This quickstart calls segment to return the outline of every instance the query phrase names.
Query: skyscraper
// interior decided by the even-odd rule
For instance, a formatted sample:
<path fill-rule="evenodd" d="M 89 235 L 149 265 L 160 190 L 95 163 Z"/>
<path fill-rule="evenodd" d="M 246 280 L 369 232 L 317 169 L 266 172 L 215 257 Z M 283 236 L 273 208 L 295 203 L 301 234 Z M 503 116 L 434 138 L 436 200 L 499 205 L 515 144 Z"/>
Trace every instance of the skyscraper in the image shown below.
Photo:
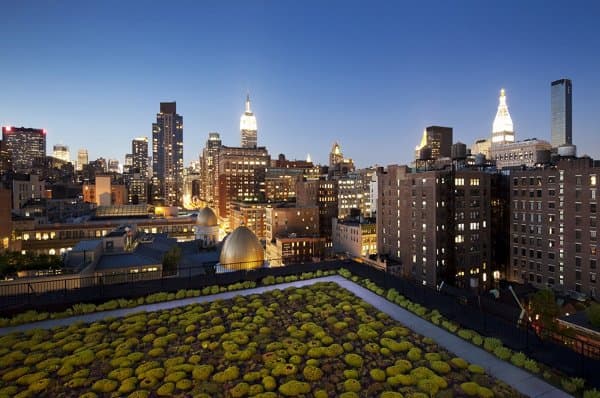
<path fill-rule="evenodd" d="M 343 155 L 341 151 L 341 148 L 338 142 L 334 142 L 334 143 L 330 152 L 329 157 L 329 166 L 330 168 L 334 168 L 335 166 L 343 161 Z"/>
<path fill-rule="evenodd" d="M 55 144 L 53 147 L 53 157 L 61 160 L 67 163 L 70 162 L 70 156 L 69 147 L 65 145 L 61 144 Z"/>
<path fill-rule="evenodd" d="M 551 82 L 551 141 L 552 147 L 556 148 L 562 145 L 572 145 L 572 82 L 568 79 L 562 79 Z"/>
<path fill-rule="evenodd" d="M 353 161 L 351 158 L 344 158 L 341 148 L 338 142 L 335 142 L 333 145 L 329 155 L 329 166 L 328 173 L 329 177 L 334 178 L 334 179 L 347 174 L 355 169 Z"/>
<path fill-rule="evenodd" d="M 215 207 L 218 212 L 218 216 L 224 218 L 229 217 L 230 213 L 230 206 L 233 201 L 260 202 L 264 201 L 265 195 L 265 176 L 266 170 L 270 163 L 270 155 L 265 147 L 247 148 L 220 146 L 218 153 L 218 163 L 216 166 L 217 178 L 215 186 L 217 193 L 215 200 Z"/>
<path fill-rule="evenodd" d="M 147 202 L 148 165 L 148 139 L 145 137 L 140 137 L 132 140 L 132 148 L 131 161 L 129 181 L 128 186 L 129 202 L 135 204 Z"/>
<path fill-rule="evenodd" d="M 499 144 L 511 143 L 515 141 L 515 137 L 513 123 L 507 106 L 506 99 L 505 90 L 501 88 L 498 107 L 496 116 L 493 123 L 492 138 L 492 145 Z"/>
<path fill-rule="evenodd" d="M 78 150 L 77 161 L 77 165 L 76 167 L 77 171 L 82 171 L 84 166 L 88 164 L 89 160 L 88 159 L 88 153 L 87 149 L 80 149 Z"/>
<path fill-rule="evenodd" d="M 176 111 L 176 102 L 160 103 L 160 111 L 157 115 L 157 121 L 152 126 L 153 173 L 152 184 L 152 199 L 154 203 L 163 203 L 167 205 L 180 205 L 182 200 L 183 168 L 183 118 Z"/>
<path fill-rule="evenodd" d="M 2 141 L 12 165 L 13 170 L 19 172 L 29 172 L 31 169 L 35 160 L 46 157 L 46 129 L 41 129 L 5 126 L 2 129 Z"/>
<path fill-rule="evenodd" d="M 148 137 L 140 137 L 132 140 L 132 168 L 134 173 L 139 173 L 145 178 L 147 178 L 148 160 Z"/>
<path fill-rule="evenodd" d="M 257 148 L 257 123 L 256 118 L 250 108 L 250 102 L 249 95 L 247 95 L 245 106 L 245 111 L 242 115 L 240 120 L 241 140 L 241 147 L 246 148 Z"/>
<path fill-rule="evenodd" d="M 216 201 L 218 182 L 218 158 L 219 150 L 222 144 L 219 133 L 215 132 L 211 132 L 201 155 L 201 186 L 200 199 L 204 202 L 206 206 L 213 207 Z"/>
<path fill-rule="evenodd" d="M 426 147 L 431 149 L 431 155 L 432 159 L 447 158 L 451 157 L 451 150 L 453 138 L 453 130 L 451 127 L 433 126 L 425 127 L 420 145 L 416 147 L 416 159 L 419 159 L 421 150 Z"/>

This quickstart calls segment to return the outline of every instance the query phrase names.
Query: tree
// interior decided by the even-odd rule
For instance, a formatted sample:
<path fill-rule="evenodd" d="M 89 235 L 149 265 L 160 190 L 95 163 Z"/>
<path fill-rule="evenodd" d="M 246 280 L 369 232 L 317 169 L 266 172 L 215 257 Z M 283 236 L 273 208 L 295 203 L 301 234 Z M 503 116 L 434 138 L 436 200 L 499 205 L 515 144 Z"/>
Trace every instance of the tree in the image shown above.
<path fill-rule="evenodd" d="M 556 302 L 555 296 L 553 291 L 549 289 L 543 289 L 536 292 L 532 297 L 530 303 L 532 315 L 539 321 L 543 328 L 550 331 L 556 328 L 555 320 L 559 313 L 559 308 Z"/>
<path fill-rule="evenodd" d="M 594 303 L 592 303 L 586 310 L 586 314 L 588 319 L 592 325 L 593 326 L 597 328 L 600 328 L 600 304 Z"/>
<path fill-rule="evenodd" d="M 175 245 L 168 250 L 164 255 L 162 264 L 163 266 L 163 275 L 172 275 L 176 273 L 181 259 L 181 250 L 179 246 Z"/>

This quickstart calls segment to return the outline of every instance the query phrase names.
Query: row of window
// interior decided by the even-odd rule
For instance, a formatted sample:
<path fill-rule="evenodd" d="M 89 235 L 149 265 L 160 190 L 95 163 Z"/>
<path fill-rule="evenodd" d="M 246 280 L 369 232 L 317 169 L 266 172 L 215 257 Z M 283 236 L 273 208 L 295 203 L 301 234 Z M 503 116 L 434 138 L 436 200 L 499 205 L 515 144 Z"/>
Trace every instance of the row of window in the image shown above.
<path fill-rule="evenodd" d="M 513 178 L 513 186 L 523 185 L 538 186 L 542 186 L 543 182 L 542 177 L 523 177 L 519 178 L 517 177 Z M 597 186 L 597 177 L 594 173 L 589 176 L 589 186 Z M 575 175 L 575 185 L 582 185 L 583 180 L 585 177 L 581 175 Z M 546 181 L 551 184 L 556 182 L 556 176 L 548 176 Z M 564 180 L 563 179 L 563 172 L 561 171 L 560 181 Z"/>

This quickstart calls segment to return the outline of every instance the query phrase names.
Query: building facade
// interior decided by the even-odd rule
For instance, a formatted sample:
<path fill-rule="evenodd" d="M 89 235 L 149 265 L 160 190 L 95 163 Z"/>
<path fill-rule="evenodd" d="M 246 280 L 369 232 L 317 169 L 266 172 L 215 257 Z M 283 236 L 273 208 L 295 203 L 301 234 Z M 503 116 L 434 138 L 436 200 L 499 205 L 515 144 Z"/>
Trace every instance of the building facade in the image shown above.
<path fill-rule="evenodd" d="M 90 221 L 82 223 L 70 223 L 36 224 L 32 222 L 22 223 L 13 223 L 15 240 L 20 246 L 24 254 L 31 253 L 56 255 L 71 251 L 81 240 L 102 238 L 123 224 L 123 219 L 101 221 Z M 151 218 L 129 219 L 128 223 L 134 224 L 139 232 L 150 234 L 165 234 L 180 241 L 194 239 L 196 218 L 192 217 Z"/>
<path fill-rule="evenodd" d="M 491 188 L 501 180 L 502 175 L 469 168 L 456 170 L 448 169 L 413 173 L 408 167 L 393 165 L 378 173 L 379 191 L 377 222 L 378 253 L 401 263 L 403 275 L 426 285 L 435 286 L 444 281 L 464 287 L 469 286 L 489 287 L 492 281 L 501 277 L 507 264 L 492 258 L 492 246 L 501 243 L 502 232 L 497 230 L 491 235 L 495 227 L 503 221 L 492 216 L 502 216 L 502 212 L 491 208 L 502 205 L 501 198 L 491 197 L 502 192 Z"/>
<path fill-rule="evenodd" d="M 551 82 L 551 142 L 553 149 L 563 145 L 572 145 L 572 82 L 568 79 L 562 79 Z"/>
<path fill-rule="evenodd" d="M 24 206 L 29 201 L 33 199 L 40 199 L 44 197 L 45 191 L 45 181 L 40 179 L 39 175 L 33 174 L 29 174 L 25 175 L 17 175 L 13 178 L 12 185 L 12 208 L 17 210 Z"/>
<path fill-rule="evenodd" d="M 335 253 L 341 253 L 346 254 L 352 257 L 366 257 L 370 255 L 377 254 L 377 241 L 376 224 L 374 219 L 348 220 L 343 220 L 333 219 L 333 249 Z"/>
<path fill-rule="evenodd" d="M 132 150 L 131 154 L 132 156 L 131 165 L 133 173 L 139 173 L 143 178 L 147 178 L 148 162 L 148 137 L 140 137 L 132 140 Z"/>
<path fill-rule="evenodd" d="M 147 203 L 148 191 L 148 139 L 145 137 L 140 137 L 132 140 L 131 166 L 130 167 L 128 179 L 128 194 L 129 198 L 128 202 L 134 204 L 143 203 Z"/>
<path fill-rule="evenodd" d="M 329 155 L 329 163 L 328 174 L 329 178 L 335 179 L 347 174 L 355 169 L 355 168 L 352 158 L 345 158 L 341 150 L 341 147 L 337 141 L 333 145 Z"/>
<path fill-rule="evenodd" d="M 338 215 L 338 183 L 334 180 L 319 179 L 317 180 L 307 180 L 299 181 L 296 186 L 296 202 L 298 207 L 310 207 L 317 206 L 319 210 L 319 226 L 320 236 L 324 237 L 328 239 L 327 248 L 331 249 L 332 223 L 332 219 Z"/>
<path fill-rule="evenodd" d="M 182 205 L 183 183 L 183 117 L 176 112 L 176 102 L 160 103 L 160 111 L 157 115 L 157 120 L 152 126 L 152 156 L 153 166 L 152 189 L 152 200 L 155 204 L 176 205 Z"/>
<path fill-rule="evenodd" d="M 265 176 L 266 170 L 270 162 L 270 156 L 266 148 L 262 147 L 254 148 L 247 148 L 220 146 L 218 153 L 217 178 L 215 187 L 218 189 L 215 199 L 215 207 L 218 213 L 218 216 L 226 221 L 230 213 L 230 206 L 233 201 L 254 202 L 264 202 L 265 185 Z"/>
<path fill-rule="evenodd" d="M 71 161 L 70 158 L 70 154 L 69 147 L 65 145 L 61 144 L 55 144 L 53 147 L 53 157 L 61 160 L 65 162 L 65 163 L 69 163 Z"/>
<path fill-rule="evenodd" d="M 423 148 L 429 148 L 431 151 L 431 159 L 436 160 L 442 158 L 449 158 L 451 155 L 451 148 L 453 141 L 453 129 L 450 127 L 434 126 L 430 126 L 425 128 L 420 144 L 416 148 L 415 159 L 420 159 Z"/>
<path fill-rule="evenodd" d="M 87 165 L 89 161 L 88 157 L 88 153 L 87 149 L 80 149 L 78 150 L 77 159 L 76 170 L 78 171 L 82 171 L 85 165 Z"/>
<path fill-rule="evenodd" d="M 201 175 L 201 181 L 200 200 L 207 206 L 213 208 L 216 204 L 218 192 L 218 156 L 220 148 L 222 144 L 219 133 L 215 132 L 211 132 L 202 153 L 200 161 L 201 165 L 200 171 Z"/>
<path fill-rule="evenodd" d="M 547 287 L 563 292 L 577 292 L 598 298 L 598 216 L 598 204 L 600 167 L 588 158 L 561 158 L 554 165 L 511 172 L 510 180 L 511 206 L 510 279 L 521 282 L 530 283 L 537 287 Z"/>
<path fill-rule="evenodd" d="M 498 169 L 509 167 L 516 167 L 521 166 L 532 167 L 537 164 L 545 162 L 548 158 L 551 145 L 546 141 L 533 138 L 516 142 L 492 145 L 490 149 L 490 158 L 495 162 Z"/>
<path fill-rule="evenodd" d="M 338 188 L 338 218 L 344 219 L 350 216 L 351 210 L 355 209 L 359 211 L 361 215 L 369 217 L 372 213 L 370 195 L 371 197 L 371 182 L 372 178 L 375 173 L 375 169 L 361 169 L 350 172 L 346 175 L 341 177 L 337 180 Z"/>
<path fill-rule="evenodd" d="M 0 183 L 0 254 L 4 251 L 9 248 L 10 240 L 12 232 L 12 194 L 11 190 L 4 188 Z"/>
<path fill-rule="evenodd" d="M 10 165 L 13 171 L 18 172 L 27 173 L 31 171 L 35 161 L 46 157 L 46 129 L 41 129 L 20 127 L 4 126 L 2 129 L 2 138 L 3 146 L 10 160 Z"/>
<path fill-rule="evenodd" d="M 230 229 L 233 230 L 240 226 L 245 226 L 253 232 L 260 241 L 264 241 L 266 238 L 266 210 L 273 205 L 272 204 L 263 202 L 249 202 L 233 201 L 230 205 Z"/>

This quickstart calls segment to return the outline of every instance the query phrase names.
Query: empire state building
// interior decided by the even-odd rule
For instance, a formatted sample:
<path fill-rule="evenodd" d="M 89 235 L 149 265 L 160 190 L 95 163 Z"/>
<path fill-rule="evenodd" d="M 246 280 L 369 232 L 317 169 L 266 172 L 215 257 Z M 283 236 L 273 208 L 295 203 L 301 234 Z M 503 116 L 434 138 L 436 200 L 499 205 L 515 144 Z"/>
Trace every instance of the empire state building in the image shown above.
<path fill-rule="evenodd" d="M 251 112 L 249 95 L 247 95 L 245 106 L 245 111 L 242 115 L 240 120 L 241 140 L 241 147 L 246 148 L 257 148 L 257 123 L 256 118 L 252 111 Z"/>

